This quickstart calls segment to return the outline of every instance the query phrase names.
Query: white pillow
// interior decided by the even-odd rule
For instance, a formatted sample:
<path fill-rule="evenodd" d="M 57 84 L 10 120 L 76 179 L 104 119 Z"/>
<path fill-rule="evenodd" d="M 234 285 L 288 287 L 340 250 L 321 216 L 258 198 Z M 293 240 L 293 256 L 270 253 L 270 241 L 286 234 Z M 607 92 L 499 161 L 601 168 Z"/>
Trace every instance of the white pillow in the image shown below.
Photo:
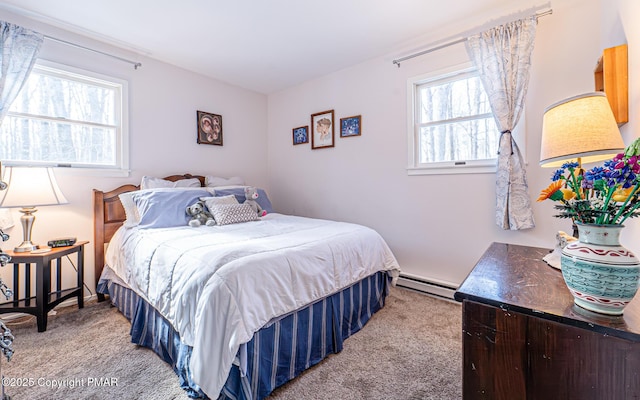
<path fill-rule="evenodd" d="M 237 200 L 235 195 L 226 195 L 228 196 L 212 197 L 200 197 L 200 200 L 204 202 L 208 210 L 212 210 L 211 209 L 218 205 L 227 204 L 239 204 Z"/>
<path fill-rule="evenodd" d="M 169 188 L 197 187 L 201 187 L 201 184 L 198 178 L 194 178 L 178 180 L 174 182 L 160 178 L 151 177 L 147 176 L 143 176 L 142 181 L 141 179 L 140 189 Z"/>
<path fill-rule="evenodd" d="M 244 188 L 248 186 L 245 185 L 226 185 L 224 186 L 209 187 L 215 192 L 216 191 L 233 189 L 242 189 L 244 192 Z"/>
<path fill-rule="evenodd" d="M 123 226 L 128 227 L 132 227 L 138 225 L 140 220 L 140 215 L 138 211 L 137 207 L 132 197 L 134 192 L 125 192 L 118 196 L 124 209 L 125 213 L 126 219 Z"/>
<path fill-rule="evenodd" d="M 234 176 L 236 177 L 226 178 L 210 176 L 205 176 L 205 186 L 209 187 L 228 186 L 232 186 L 245 185 L 244 180 L 240 177 Z"/>

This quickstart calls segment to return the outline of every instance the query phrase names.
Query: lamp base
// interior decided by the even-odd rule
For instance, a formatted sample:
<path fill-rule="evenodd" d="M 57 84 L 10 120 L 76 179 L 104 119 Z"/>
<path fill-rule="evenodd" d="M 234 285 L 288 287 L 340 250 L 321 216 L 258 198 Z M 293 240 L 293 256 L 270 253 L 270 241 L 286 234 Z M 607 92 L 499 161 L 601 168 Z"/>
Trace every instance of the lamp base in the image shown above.
<path fill-rule="evenodd" d="M 26 242 L 23 242 L 18 246 L 13 249 L 15 253 L 30 252 L 37 249 L 39 247 L 38 246 L 29 241 L 24 241 Z"/>
<path fill-rule="evenodd" d="M 37 249 L 37 245 L 32 243 L 31 238 L 32 227 L 36 217 L 32 214 L 38 210 L 34 207 L 24 207 L 19 210 L 23 214 L 20 219 L 23 230 L 23 242 L 18 246 L 14 248 L 14 252 L 19 253 L 25 252 L 29 252 Z"/>

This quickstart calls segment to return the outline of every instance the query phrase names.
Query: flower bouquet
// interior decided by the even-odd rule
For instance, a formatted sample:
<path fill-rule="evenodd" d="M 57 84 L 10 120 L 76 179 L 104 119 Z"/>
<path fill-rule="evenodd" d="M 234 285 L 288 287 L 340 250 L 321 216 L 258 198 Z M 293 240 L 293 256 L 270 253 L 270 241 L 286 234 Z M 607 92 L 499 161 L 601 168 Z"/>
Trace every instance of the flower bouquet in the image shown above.
<path fill-rule="evenodd" d="M 543 201 L 547 199 L 559 202 L 555 207 L 559 212 L 555 217 L 564 218 L 572 218 L 574 222 L 585 224 L 614 225 L 621 225 L 626 219 L 640 216 L 640 198 L 640 138 L 638 138 L 620 154 L 616 155 L 613 159 L 605 161 L 602 166 L 597 166 L 587 171 L 582 170 L 577 162 L 567 162 L 554 173 L 551 184 L 541 192 L 538 201 Z"/>

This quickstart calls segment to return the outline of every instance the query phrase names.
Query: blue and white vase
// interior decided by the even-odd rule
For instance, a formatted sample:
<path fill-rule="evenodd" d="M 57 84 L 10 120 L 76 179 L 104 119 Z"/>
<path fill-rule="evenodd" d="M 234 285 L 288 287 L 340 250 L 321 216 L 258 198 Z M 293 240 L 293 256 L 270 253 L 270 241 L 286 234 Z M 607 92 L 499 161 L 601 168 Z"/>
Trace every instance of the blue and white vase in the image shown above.
<path fill-rule="evenodd" d="M 562 250 L 561 260 L 562 272 L 565 281 L 574 298 L 575 304 L 581 307 L 594 312 L 611 315 L 621 315 L 625 306 L 632 300 L 637 291 L 640 278 L 640 263 L 633 253 L 620 245 L 619 238 L 623 225 L 609 225 L 583 224 L 577 223 L 580 239 L 569 244 Z"/>

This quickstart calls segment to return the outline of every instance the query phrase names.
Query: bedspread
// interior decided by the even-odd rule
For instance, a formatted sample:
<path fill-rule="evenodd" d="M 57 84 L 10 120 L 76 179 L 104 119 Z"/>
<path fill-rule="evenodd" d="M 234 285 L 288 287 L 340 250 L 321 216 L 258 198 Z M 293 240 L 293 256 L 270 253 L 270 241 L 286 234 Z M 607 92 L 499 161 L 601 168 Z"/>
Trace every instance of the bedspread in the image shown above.
<path fill-rule="evenodd" d="M 119 228 L 107 248 L 106 261 L 119 277 L 163 315 L 176 329 L 185 343 L 193 347 L 191 369 L 194 380 L 210 398 L 216 398 L 223 386 L 240 345 L 249 341 L 254 333 L 274 318 L 285 315 L 342 289 L 378 271 L 389 271 L 395 281 L 400 271 L 397 261 L 381 236 L 372 229 L 360 225 L 272 213 L 255 222 L 211 227 L 186 227 L 155 229 Z"/>

